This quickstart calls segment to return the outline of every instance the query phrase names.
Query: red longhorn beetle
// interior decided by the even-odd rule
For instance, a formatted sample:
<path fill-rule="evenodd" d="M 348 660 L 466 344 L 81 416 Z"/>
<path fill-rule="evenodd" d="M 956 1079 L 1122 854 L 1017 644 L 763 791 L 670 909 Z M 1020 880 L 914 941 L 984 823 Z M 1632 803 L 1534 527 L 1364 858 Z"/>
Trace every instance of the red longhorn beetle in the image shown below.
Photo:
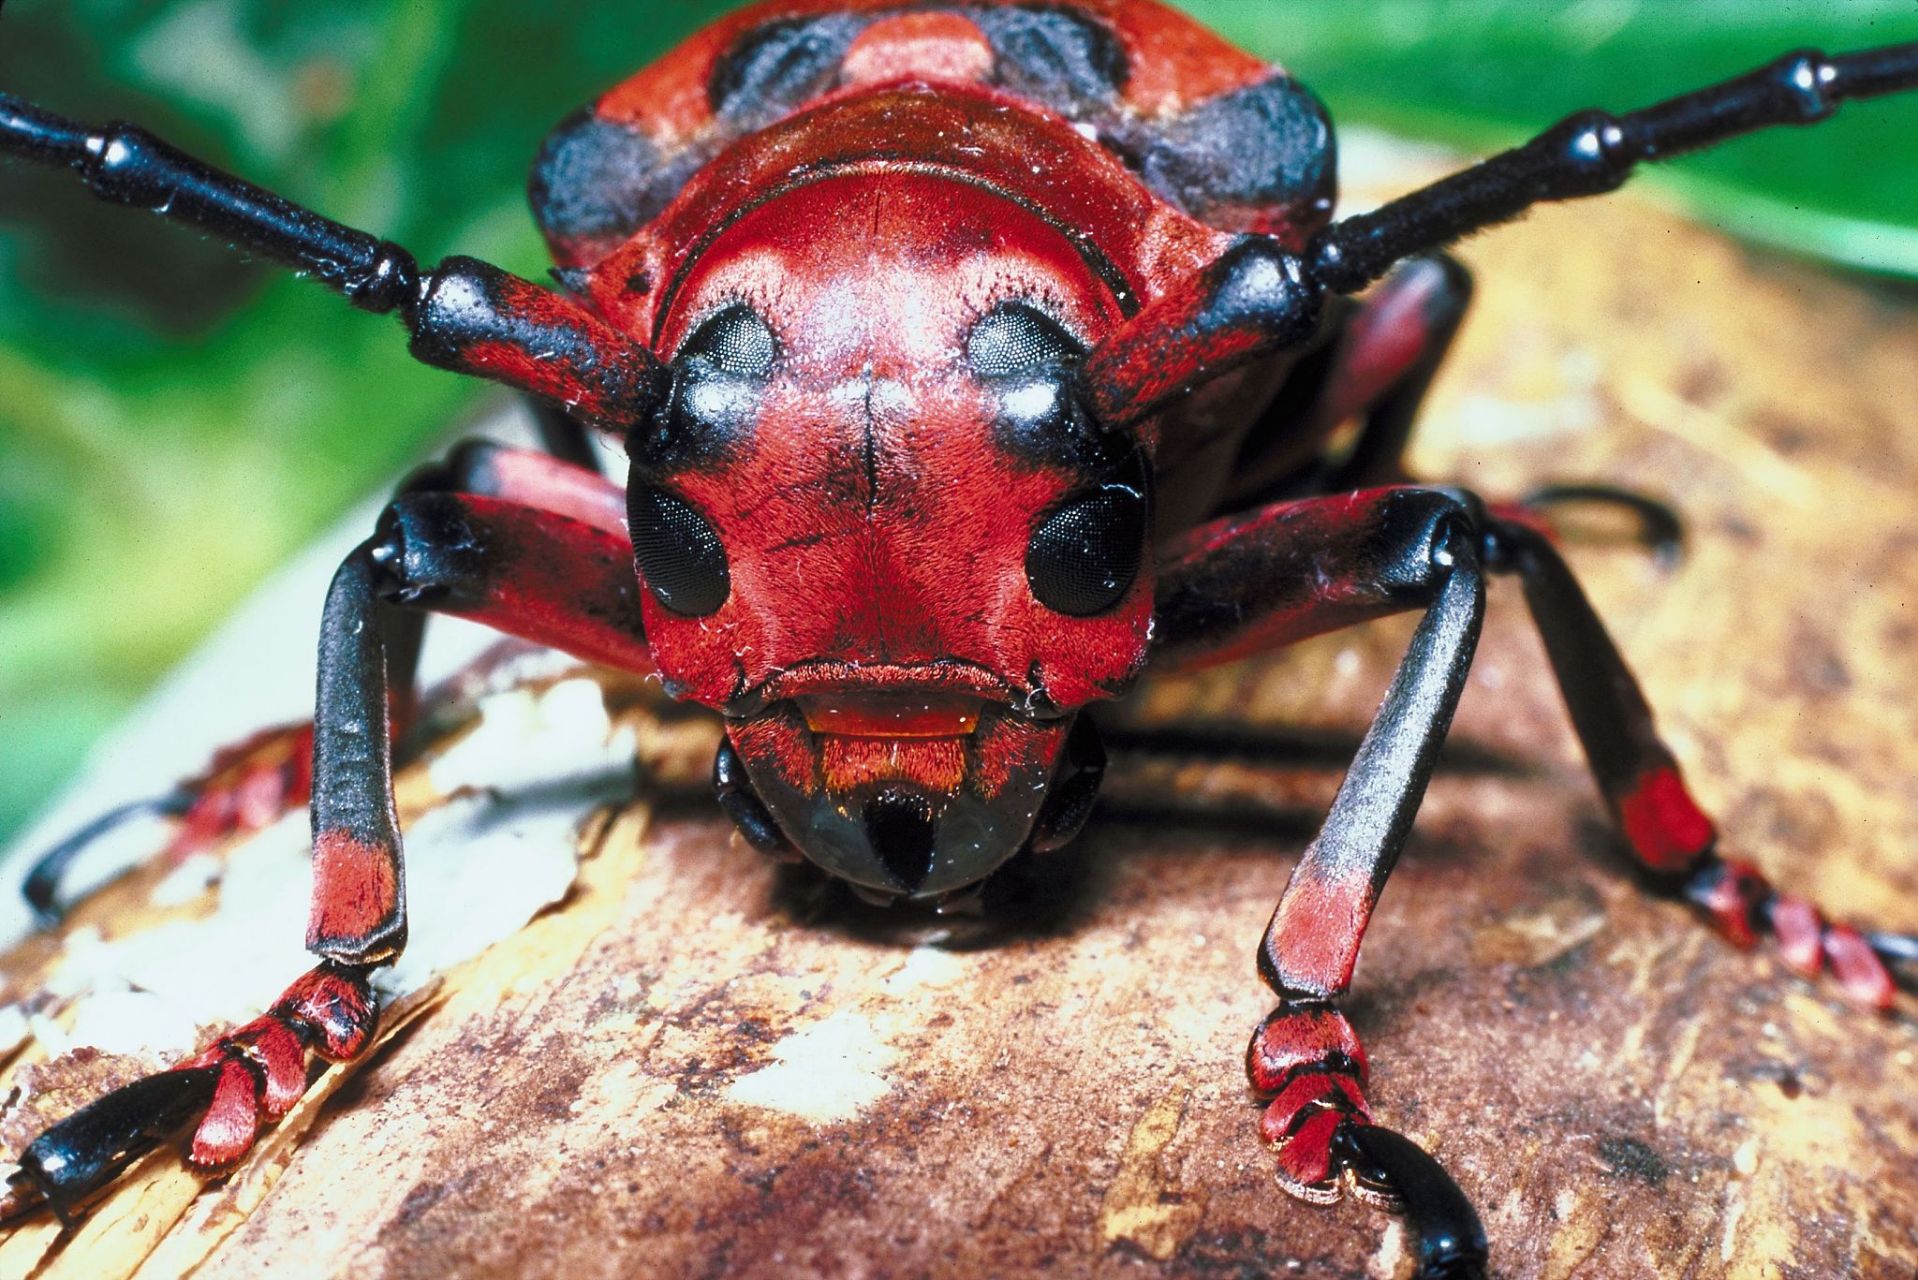
<path fill-rule="evenodd" d="M 509 384 L 545 401 L 552 455 L 473 445 L 411 480 L 335 576 L 325 603 L 312 733 L 230 756 L 193 794 L 183 838 L 202 841 L 236 824 L 233 788 L 269 757 L 291 804 L 311 795 L 315 884 L 307 944 L 320 960 L 265 1013 L 183 1064 L 102 1098 L 27 1148 L 13 1194 L 69 1212 L 150 1144 L 193 1124 L 192 1161 L 225 1165 L 303 1092 L 309 1051 L 339 1061 L 363 1052 L 378 1016 L 366 977 L 406 943 L 390 743 L 426 612 L 462 615 L 610 666 L 645 672 L 725 717 L 714 779 L 720 802 L 752 845 L 808 860 L 882 901 L 949 905 L 1019 852 L 1066 842 L 1085 821 L 1104 762 L 1086 707 L 1124 693 L 1146 670 L 1193 670 L 1399 611 L 1423 618 L 1320 833 L 1302 856 L 1257 953 L 1278 1005 L 1253 1034 L 1246 1062 L 1284 1190 L 1320 1203 L 1349 1190 L 1413 1217 L 1425 1275 L 1481 1273 L 1487 1248 L 1471 1205 L 1429 1155 L 1371 1119 L 1365 1052 L 1339 1008 L 1370 911 L 1403 845 L 1474 654 L 1488 575 L 1519 577 L 1604 798 L 1635 855 L 1735 942 L 1769 934 L 1798 971 L 1829 970 L 1854 1001 L 1884 1009 L 1918 940 L 1836 926 L 1719 850 L 1631 676 L 1557 551 L 1518 507 L 1394 481 L 1416 407 L 1465 307 L 1468 280 L 1441 248 L 1534 204 L 1613 190 L 1637 165 L 1765 127 L 1823 120 L 1844 100 L 1918 88 L 1918 44 L 1836 56 L 1795 52 L 1747 75 L 1622 116 L 1582 111 L 1531 141 L 1366 214 L 1333 220 L 1333 139 L 1324 110 L 1303 85 L 1150 0 L 771 0 L 711 27 L 559 126 L 537 160 L 530 193 L 566 290 L 559 294 L 467 257 L 422 269 L 408 252 L 207 167 L 130 124 L 97 130 L 0 96 L 0 148 L 76 172 L 100 198 L 150 208 L 313 276 L 367 311 L 399 314 L 420 361 Z M 622 439 L 632 463 L 625 487 L 593 470 L 580 427 Z M 1356 414 L 1356 445 L 1335 456 L 1331 428 Z M 48 906 L 59 857 L 35 881 Z"/>

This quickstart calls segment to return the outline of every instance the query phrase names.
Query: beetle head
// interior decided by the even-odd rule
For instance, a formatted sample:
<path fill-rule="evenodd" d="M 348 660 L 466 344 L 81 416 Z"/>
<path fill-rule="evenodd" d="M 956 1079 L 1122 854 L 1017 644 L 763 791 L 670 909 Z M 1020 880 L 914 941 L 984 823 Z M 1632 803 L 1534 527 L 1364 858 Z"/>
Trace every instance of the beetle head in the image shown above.
<path fill-rule="evenodd" d="M 1025 843 L 1055 773 L 1075 709 L 1123 690 L 1143 667 L 1151 616 L 1149 462 L 1135 439 L 1094 424 L 1072 390 L 1078 359 L 1119 317 L 1111 294 L 1074 244 L 1035 214 L 967 183 L 899 171 L 832 175 L 787 191 L 736 219 L 701 254 L 665 304 L 657 347 L 671 356 L 674 390 L 663 412 L 632 434 L 631 520 L 650 648 L 671 691 L 721 710 L 753 786 L 789 839 L 826 869 L 882 894 L 932 899 L 982 878 Z"/>

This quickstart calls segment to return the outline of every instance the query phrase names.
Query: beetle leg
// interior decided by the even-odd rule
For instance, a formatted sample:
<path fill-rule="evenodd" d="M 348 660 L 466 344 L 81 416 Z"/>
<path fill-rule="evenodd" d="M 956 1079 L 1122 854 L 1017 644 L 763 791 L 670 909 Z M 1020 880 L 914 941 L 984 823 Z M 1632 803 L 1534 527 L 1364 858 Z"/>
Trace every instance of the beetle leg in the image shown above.
<path fill-rule="evenodd" d="M 1289 497 L 1343 491 L 1406 480 L 1402 457 L 1432 378 L 1448 352 L 1471 299 L 1472 279 L 1464 267 L 1446 254 L 1406 261 L 1359 304 L 1321 353 L 1306 357 L 1292 371 L 1248 441 L 1225 509 L 1241 510 Z M 1361 427 L 1342 458 L 1318 457 L 1300 467 L 1296 444 L 1304 440 L 1321 450 L 1342 424 L 1357 418 Z"/>
<path fill-rule="evenodd" d="M 210 849 L 224 839 L 264 828 L 310 799 L 312 770 L 312 727 L 310 722 L 268 728 L 216 753 L 206 769 L 165 796 L 124 805 L 86 825 L 39 856 L 23 882 L 22 894 L 43 928 L 56 924 L 64 912 L 58 897 L 61 880 L 74 859 L 102 835 L 129 818 L 152 811 L 181 819 L 162 856 L 176 862 Z M 505 447 L 480 438 L 458 444 L 443 461 L 418 468 L 397 490 L 396 497 L 434 491 L 491 496 L 575 519 L 624 540 L 624 488 L 600 474 L 546 453 Z M 396 739 L 402 736 L 415 711 L 417 662 L 426 614 L 390 608 L 381 622 L 386 641 L 390 713 Z M 555 410 L 548 438 L 565 444 L 569 430 L 577 445 L 591 450 L 576 422 Z"/>
<path fill-rule="evenodd" d="M 70 121 L 11 95 L 0 94 L 0 152 L 50 166 L 71 168 L 98 198 L 148 209 L 185 224 L 200 227 L 325 284 L 362 309 L 381 314 L 398 312 L 410 332 L 412 355 L 429 365 L 504 382 L 564 408 L 589 426 L 621 433 L 662 402 L 669 376 L 651 353 L 571 300 L 481 261 L 457 256 L 423 271 L 407 249 L 335 222 L 187 155 L 137 126 L 119 123 L 98 130 Z"/>
<path fill-rule="evenodd" d="M 1567 505 L 1593 505 L 1614 507 L 1636 519 L 1635 541 L 1664 568 L 1674 568 L 1683 557 L 1685 546 L 1684 521 L 1675 508 L 1663 501 L 1642 492 L 1603 483 L 1548 484 L 1531 490 L 1516 504 L 1487 504 L 1492 515 L 1534 528 L 1557 541 L 1558 530 L 1549 517 L 1550 510 Z"/>
<path fill-rule="evenodd" d="M 1254 430 L 1221 510 L 1240 511 L 1280 500 L 1410 481 L 1403 457 L 1431 381 L 1448 354 L 1472 295 L 1469 271 L 1445 253 L 1405 261 L 1347 317 L 1337 321 L 1335 338 L 1301 358 Z M 1548 510 L 1572 503 L 1614 506 L 1636 518 L 1636 540 L 1669 566 L 1682 552 L 1683 525 L 1671 506 L 1645 495 L 1606 484 L 1580 483 L 1540 486 L 1515 503 L 1491 503 L 1491 511 L 1556 535 Z M 1321 450 L 1343 423 L 1356 418 L 1361 427 L 1342 457 L 1320 456 L 1301 466 L 1296 443 Z"/>
<path fill-rule="evenodd" d="M 330 1061 L 348 1061 L 363 1052 L 377 1024 L 377 1004 L 367 980 L 368 967 L 324 962 L 293 983 L 262 1016 L 224 1036 L 189 1061 L 113 1091 L 46 1130 L 24 1149 L 1 1211 L 8 1219 L 44 1201 L 68 1225 L 75 1213 L 139 1155 L 192 1129 L 188 1160 L 205 1168 L 236 1161 L 251 1145 L 261 1118 L 275 1119 L 289 1111 L 306 1090 L 308 1050 Z"/>
<path fill-rule="evenodd" d="M 250 1148 L 260 1120 L 284 1114 L 305 1090 L 307 1051 L 338 1062 L 358 1056 L 370 1041 L 378 1013 L 366 976 L 405 947 L 406 925 L 400 836 L 393 796 L 387 630 L 396 608 L 454 614 L 609 665 L 648 671 L 630 544 L 623 536 L 553 512 L 486 497 L 427 492 L 401 498 L 386 509 L 375 534 L 347 557 L 333 579 L 322 615 L 317 706 L 313 737 L 313 890 L 306 944 L 323 962 L 286 992 L 263 1016 L 233 1031 L 178 1067 L 113 1092 L 47 1130 L 27 1148 L 14 1197 L 45 1199 L 64 1215 L 106 1184 L 132 1157 L 198 1117 L 189 1159 L 210 1167 L 232 1162 Z"/>
<path fill-rule="evenodd" d="M 1370 1122 L 1366 1060 L 1356 1035 L 1333 1001 L 1349 987 L 1359 945 L 1377 897 L 1403 845 L 1472 656 L 1482 605 L 1482 569 L 1518 573 L 1602 792 L 1639 861 L 1676 887 L 1728 937 L 1745 944 L 1770 931 L 1793 966 L 1810 975 L 1829 965 L 1849 998 L 1882 1009 L 1893 999 L 1892 967 L 1909 967 L 1918 955 L 1918 939 L 1831 926 L 1803 899 L 1775 893 L 1753 867 L 1718 856 L 1713 826 L 1686 791 L 1635 682 L 1561 558 L 1536 528 L 1486 516 L 1469 495 L 1414 489 L 1387 489 L 1301 500 L 1200 527 L 1169 548 L 1157 589 L 1154 661 L 1162 669 L 1194 669 L 1410 608 L 1427 611 L 1321 830 L 1296 867 L 1260 946 L 1260 973 L 1280 998 L 1248 1048 L 1248 1075 L 1267 1106 L 1260 1132 L 1275 1148 L 1284 1189 L 1309 1201 L 1331 1201 L 1347 1190 L 1372 1199 L 1397 1198 L 1436 1235 L 1423 1238 L 1421 1252 L 1452 1257 L 1436 1236 L 1470 1239 L 1478 1224 L 1461 1219 L 1451 1181 L 1422 1166 L 1409 1185 L 1355 1135 Z"/>
<path fill-rule="evenodd" d="M 164 795 L 125 802 L 95 817 L 39 855 L 29 868 L 21 886 L 22 896 L 39 927 L 49 929 L 58 925 L 66 912 L 58 897 L 61 883 L 74 860 L 96 841 L 131 819 L 148 815 L 182 818 L 196 802 L 190 782 Z"/>
<path fill-rule="evenodd" d="M 560 406 L 535 396 L 528 396 L 525 401 L 534 418 L 535 426 L 543 451 L 550 456 L 585 470 L 599 474 L 602 470 L 599 457 L 592 443 L 590 429 Z"/>
<path fill-rule="evenodd" d="M 1418 412 L 1436 372 L 1450 349 L 1471 298 L 1471 276 L 1459 262 L 1444 253 L 1404 262 L 1356 314 L 1342 341 L 1337 371 L 1323 402 L 1313 408 L 1326 430 L 1354 414 L 1363 413 L 1362 428 L 1349 453 L 1323 478 L 1321 489 L 1332 492 L 1406 480 L 1402 459 Z"/>
<path fill-rule="evenodd" d="M 1300 1199 L 1327 1204 L 1348 1191 L 1376 1203 L 1405 1205 L 1424 1229 L 1483 1242 L 1463 1195 L 1430 1160 L 1416 1165 L 1421 1177 L 1402 1183 L 1350 1139 L 1355 1127 L 1371 1124 L 1365 1055 L 1356 1034 L 1333 1002 L 1349 988 L 1359 946 L 1377 898 L 1405 842 L 1465 681 L 1483 617 L 1484 592 L 1475 509 L 1465 498 L 1436 490 L 1392 489 L 1298 501 L 1201 528 L 1172 550 L 1158 586 L 1156 659 L 1173 669 L 1207 664 L 1383 615 L 1423 608 L 1424 616 L 1318 834 L 1296 866 L 1259 947 L 1259 972 L 1279 999 L 1248 1045 L 1246 1071 L 1256 1094 L 1268 1101 L 1260 1132 L 1275 1151 L 1280 1186 Z M 1421 1252 L 1445 1254 L 1434 1237 Z"/>
<path fill-rule="evenodd" d="M 1893 965 L 1909 959 L 1914 943 L 1897 935 L 1863 935 L 1847 926 L 1830 923 L 1804 898 L 1776 892 L 1756 868 L 1718 853 L 1716 827 L 1687 791 L 1674 758 L 1658 735 L 1645 697 L 1570 570 L 1547 539 L 1526 525 L 1494 520 L 1488 528 L 1492 569 L 1517 573 L 1599 789 L 1635 858 L 1652 874 L 1675 887 L 1730 941 L 1748 947 L 1764 934 L 1772 935 L 1789 967 L 1809 978 L 1828 967 L 1848 999 L 1867 1008 L 1888 1009 L 1894 998 Z"/>
<path fill-rule="evenodd" d="M 347 558 L 333 580 L 322 617 L 319 684 L 315 728 L 313 816 L 316 876 L 334 861 L 367 869 L 344 895 L 316 892 L 307 943 L 318 955 L 350 962 L 366 962 L 403 945 L 404 929 L 397 822 L 391 800 L 391 742 L 383 622 L 396 609 L 457 615 L 610 667 L 650 671 L 627 538 L 583 520 L 497 498 L 420 491 L 389 505 L 374 536 Z"/>

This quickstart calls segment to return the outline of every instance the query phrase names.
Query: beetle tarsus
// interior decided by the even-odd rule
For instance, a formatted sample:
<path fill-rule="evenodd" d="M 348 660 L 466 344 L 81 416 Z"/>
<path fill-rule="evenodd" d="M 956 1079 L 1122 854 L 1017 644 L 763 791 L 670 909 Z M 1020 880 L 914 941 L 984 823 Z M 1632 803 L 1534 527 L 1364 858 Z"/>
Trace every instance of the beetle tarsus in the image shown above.
<path fill-rule="evenodd" d="M 1483 1226 L 1468 1197 L 1437 1160 L 1415 1143 L 1393 1130 L 1359 1122 L 1342 1123 L 1334 1139 L 1334 1148 L 1357 1169 L 1369 1169 L 1368 1177 L 1382 1177 L 1401 1203 L 1418 1242 L 1419 1280 L 1483 1280 L 1489 1260 L 1489 1246 Z"/>
<path fill-rule="evenodd" d="M 1866 942 L 1891 973 L 1898 986 L 1907 991 L 1918 992 L 1918 935 L 1904 934 L 1885 931 L 1877 931 L 1865 935 Z"/>
<path fill-rule="evenodd" d="M 0 1203 L 0 1213 L 29 1211 L 41 1199 L 66 1223 L 139 1155 L 192 1130 L 188 1160 L 206 1169 L 232 1163 L 250 1148 L 261 1121 L 283 1116 L 305 1092 L 309 1051 L 331 1061 L 347 1061 L 365 1053 L 377 1024 L 378 1008 L 365 968 L 325 962 L 295 981 L 264 1015 L 216 1039 L 206 1050 L 176 1067 L 140 1079 L 111 1092 L 45 1130 L 23 1152 L 8 1203 Z"/>
<path fill-rule="evenodd" d="M 1912 946 L 1918 941 L 1890 934 L 1864 935 L 1847 925 L 1829 921 L 1808 899 L 1776 891 L 1768 879 L 1751 864 L 1711 852 L 1686 876 L 1680 892 L 1726 939 L 1741 947 L 1753 946 L 1761 938 L 1770 938 L 1787 967 L 1807 980 L 1828 972 L 1846 998 L 1863 1009 L 1884 1012 L 1891 1008 L 1898 985 L 1913 989 L 1911 964 L 1892 964 L 1901 957 L 1901 943 Z"/>
<path fill-rule="evenodd" d="M 120 1171 L 144 1152 L 183 1133 L 211 1104 L 220 1074 L 215 1067 L 198 1067 L 161 1072 L 135 1081 L 109 1093 L 41 1133 L 23 1152 L 13 1185 L 45 1201 L 65 1225 L 70 1223 L 74 1212 L 114 1179 Z"/>
<path fill-rule="evenodd" d="M 1675 759 L 1660 737 L 1642 691 L 1568 566 L 1543 535 L 1521 523 L 1493 519 L 1486 532 L 1497 551 L 1494 569 L 1518 574 L 1591 771 L 1635 859 L 1660 882 L 1673 885 L 1732 943 L 1745 947 L 1768 935 L 1789 967 L 1807 978 L 1828 971 L 1851 1002 L 1872 1010 L 1889 1010 L 1894 997 L 1893 977 L 1875 948 L 1851 927 L 1829 923 L 1806 899 L 1777 892 L 1754 866 L 1719 855 L 1716 827 L 1687 789 Z"/>

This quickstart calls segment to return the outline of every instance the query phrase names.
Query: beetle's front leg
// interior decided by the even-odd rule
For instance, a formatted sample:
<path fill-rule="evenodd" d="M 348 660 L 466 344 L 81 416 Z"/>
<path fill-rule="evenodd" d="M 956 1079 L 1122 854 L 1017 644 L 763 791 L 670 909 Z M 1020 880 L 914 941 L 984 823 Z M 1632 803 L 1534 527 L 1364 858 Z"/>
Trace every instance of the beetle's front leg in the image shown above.
<path fill-rule="evenodd" d="M 384 513 L 377 533 L 348 556 L 334 577 L 323 613 L 313 759 L 313 890 L 306 945 L 322 962 L 288 989 L 263 1016 L 219 1038 L 192 1059 L 108 1095 L 53 1126 L 27 1147 L 3 1213 L 43 1199 L 64 1217 L 99 1190 L 139 1153 L 191 1126 L 190 1160 L 205 1167 L 231 1163 L 249 1150 L 261 1120 L 282 1116 L 306 1090 L 308 1052 L 336 1061 L 357 1057 L 371 1041 L 378 1014 L 368 974 L 397 955 L 406 942 L 406 916 L 399 826 L 393 798 L 389 685 L 390 618 L 396 608 L 454 614 L 612 666 L 648 670 L 629 541 L 621 533 L 547 510 L 471 495 L 421 493 L 397 501 Z"/>
<path fill-rule="evenodd" d="M 1253 1036 L 1246 1062 L 1253 1089 L 1268 1102 L 1260 1130 L 1278 1157 L 1280 1186 L 1299 1198 L 1326 1204 L 1349 1190 L 1373 1201 L 1402 1204 L 1416 1221 L 1427 1276 L 1469 1274 L 1484 1261 L 1484 1236 L 1468 1203 L 1431 1159 L 1393 1137 L 1369 1146 L 1368 1068 L 1358 1037 L 1333 1002 L 1349 988 L 1361 939 L 1380 891 L 1404 844 L 1464 684 L 1484 614 L 1484 583 L 1475 513 L 1463 499 L 1438 491 L 1401 489 L 1306 500 L 1201 528 L 1174 552 L 1159 581 L 1155 659 L 1169 668 L 1196 666 L 1297 640 L 1374 617 L 1423 607 L 1425 614 L 1322 828 L 1295 869 L 1259 949 L 1259 971 L 1280 1001 Z"/>

